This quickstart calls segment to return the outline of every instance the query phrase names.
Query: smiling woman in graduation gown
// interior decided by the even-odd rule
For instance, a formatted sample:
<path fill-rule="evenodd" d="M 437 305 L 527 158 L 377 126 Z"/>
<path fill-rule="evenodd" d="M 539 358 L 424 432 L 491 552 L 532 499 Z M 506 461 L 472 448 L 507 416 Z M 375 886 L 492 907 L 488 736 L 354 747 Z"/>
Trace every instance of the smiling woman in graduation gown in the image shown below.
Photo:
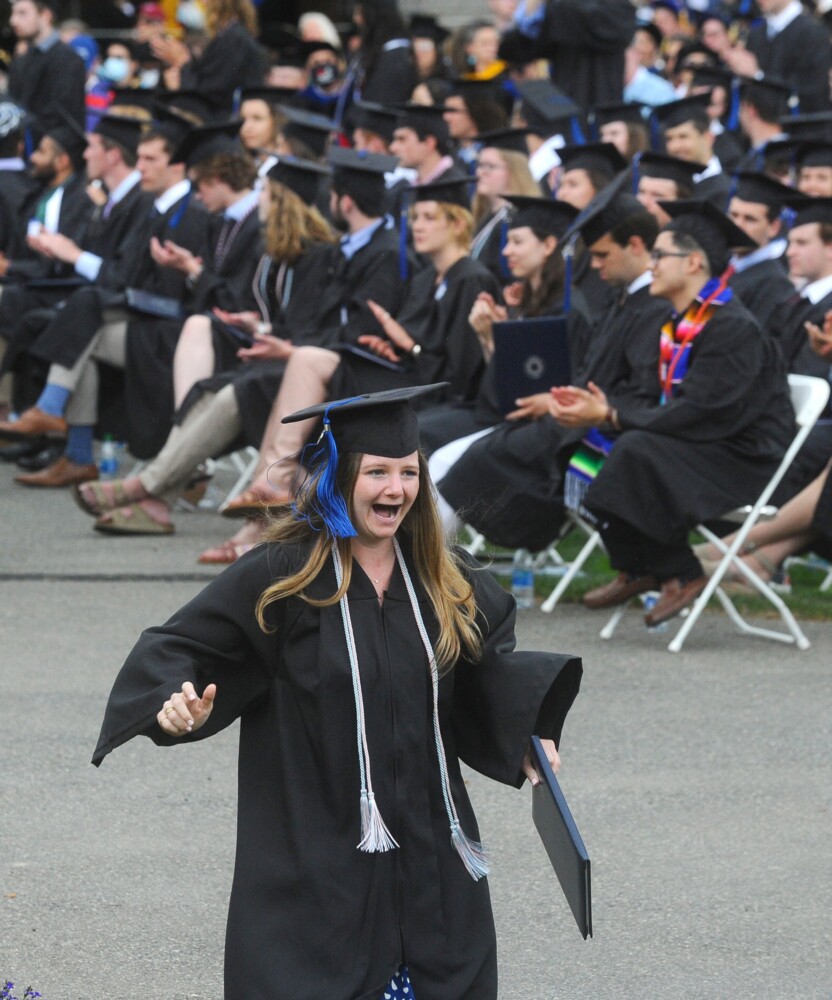
<path fill-rule="evenodd" d="M 340 606 L 314 607 L 296 595 L 267 606 L 265 632 L 254 617 L 258 597 L 273 583 L 306 564 L 308 545 L 264 544 L 243 557 L 161 627 L 146 630 L 123 667 L 113 688 L 93 763 L 138 734 L 164 746 L 178 742 L 160 729 L 156 716 L 169 693 L 190 680 L 201 693 L 209 682 L 218 685 L 214 710 L 203 727 L 182 739 L 202 739 L 240 719 L 238 843 L 226 941 L 225 998 L 256 1000 L 377 1000 L 401 964 L 406 961 L 417 1000 L 494 1000 L 497 996 L 495 933 L 486 878 L 473 879 L 451 844 L 433 717 L 431 673 L 401 566 L 396 566 L 381 605 L 373 583 L 355 560 L 347 598 L 357 652 L 375 800 L 399 848 L 380 853 L 361 852 L 360 783 L 352 678 Z M 476 664 L 463 657 L 442 673 L 438 686 L 438 720 L 447 759 L 449 791 L 467 837 L 480 838 L 459 766 L 459 759 L 496 780 L 519 787 L 523 781 L 523 762 L 532 732 L 559 741 L 564 718 L 580 686 L 581 661 L 566 655 L 514 651 L 514 600 L 468 558 L 463 571 L 473 585 L 483 643 Z M 409 536 L 403 527 L 397 535 L 427 633 L 435 647 L 439 626 L 417 574 Z M 310 597 L 327 598 L 338 588 L 331 556 L 308 590 Z"/>

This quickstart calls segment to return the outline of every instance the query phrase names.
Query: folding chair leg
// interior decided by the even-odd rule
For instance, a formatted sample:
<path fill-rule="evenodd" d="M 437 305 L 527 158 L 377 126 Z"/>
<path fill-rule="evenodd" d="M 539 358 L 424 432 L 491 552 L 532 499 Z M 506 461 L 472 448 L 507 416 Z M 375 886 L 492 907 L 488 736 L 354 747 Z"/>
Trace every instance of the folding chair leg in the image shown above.
<path fill-rule="evenodd" d="M 608 622 L 601 630 L 599 634 L 602 639 L 608 640 L 612 639 L 618 624 L 625 613 L 626 609 L 626 603 L 616 608 Z"/>
<path fill-rule="evenodd" d="M 565 591 L 580 571 L 582 567 L 596 546 L 600 543 L 601 537 L 596 530 L 590 536 L 570 566 L 566 574 L 562 577 L 557 586 L 541 605 L 541 610 L 548 613 L 552 611 Z"/>
<path fill-rule="evenodd" d="M 247 487 L 256 467 L 259 455 L 258 450 L 251 446 L 247 446 L 242 452 L 233 452 L 230 457 L 239 474 L 237 479 L 227 494 L 223 506 L 227 504 L 238 496 Z"/>

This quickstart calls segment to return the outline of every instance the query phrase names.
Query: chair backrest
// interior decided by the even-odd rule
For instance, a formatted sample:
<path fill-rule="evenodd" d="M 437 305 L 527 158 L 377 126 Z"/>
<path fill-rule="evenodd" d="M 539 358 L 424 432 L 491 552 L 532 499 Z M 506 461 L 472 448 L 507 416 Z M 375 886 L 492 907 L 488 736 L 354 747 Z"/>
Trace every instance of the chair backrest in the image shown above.
<path fill-rule="evenodd" d="M 828 381 L 817 377 L 794 374 L 788 374 L 788 380 L 792 405 L 795 411 L 796 420 L 799 427 L 812 426 L 824 410 L 830 395 L 830 385 Z"/>

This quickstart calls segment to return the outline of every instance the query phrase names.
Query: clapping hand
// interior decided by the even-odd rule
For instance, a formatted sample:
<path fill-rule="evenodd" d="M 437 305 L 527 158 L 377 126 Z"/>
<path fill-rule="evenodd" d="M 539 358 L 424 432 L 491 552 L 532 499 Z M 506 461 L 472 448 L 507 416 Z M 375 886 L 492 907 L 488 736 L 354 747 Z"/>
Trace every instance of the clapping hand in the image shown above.
<path fill-rule="evenodd" d="M 550 412 L 549 393 L 539 393 L 526 397 L 518 398 L 515 402 L 517 409 L 505 415 L 505 419 L 510 420 L 530 419 L 537 420 Z"/>
<path fill-rule="evenodd" d="M 212 683 L 206 687 L 201 698 L 197 696 L 194 685 L 187 680 L 182 686 L 181 691 L 173 693 L 165 702 L 157 715 L 157 721 L 161 729 L 169 735 L 175 737 L 181 737 L 197 730 L 204 725 L 211 713 L 216 692 L 216 685 Z"/>
<path fill-rule="evenodd" d="M 817 355 L 826 360 L 832 361 L 832 309 L 825 314 L 822 329 L 815 324 L 810 322 L 806 322 L 805 327 L 808 335 L 811 348 Z"/>
<path fill-rule="evenodd" d="M 605 421 L 609 407 L 608 401 L 604 392 L 593 382 L 589 382 L 586 389 L 573 386 L 553 387 L 550 391 L 550 413 L 562 426 L 579 427 L 597 426 Z"/>

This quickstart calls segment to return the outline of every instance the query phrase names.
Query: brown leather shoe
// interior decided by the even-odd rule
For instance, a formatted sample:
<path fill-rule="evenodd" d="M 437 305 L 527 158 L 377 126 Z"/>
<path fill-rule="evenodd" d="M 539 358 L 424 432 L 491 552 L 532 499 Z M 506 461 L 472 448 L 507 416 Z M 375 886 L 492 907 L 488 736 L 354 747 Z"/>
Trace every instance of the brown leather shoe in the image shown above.
<path fill-rule="evenodd" d="M 610 583 L 590 591 L 583 597 L 583 602 L 586 607 L 593 609 L 601 609 L 620 605 L 637 595 L 657 588 L 658 584 L 655 578 L 651 576 L 634 577 L 627 573 L 622 572 Z"/>
<path fill-rule="evenodd" d="M 677 578 L 665 581 L 661 586 L 660 598 L 651 610 L 645 614 L 645 623 L 649 628 L 660 624 L 675 616 L 694 601 L 700 595 L 707 585 L 709 579 L 705 574 L 692 580 L 684 582 Z"/>
<path fill-rule="evenodd" d="M 99 474 L 95 464 L 76 464 L 62 455 L 56 462 L 40 472 L 19 475 L 15 477 L 15 481 L 25 486 L 38 487 L 59 488 L 97 479 Z"/>
<path fill-rule="evenodd" d="M 6 421 L 0 422 L 0 437 L 15 439 L 33 436 L 66 436 L 67 430 L 67 421 L 62 417 L 56 417 L 48 414 L 36 407 L 31 407 L 23 412 L 17 421 L 12 422 Z"/>

